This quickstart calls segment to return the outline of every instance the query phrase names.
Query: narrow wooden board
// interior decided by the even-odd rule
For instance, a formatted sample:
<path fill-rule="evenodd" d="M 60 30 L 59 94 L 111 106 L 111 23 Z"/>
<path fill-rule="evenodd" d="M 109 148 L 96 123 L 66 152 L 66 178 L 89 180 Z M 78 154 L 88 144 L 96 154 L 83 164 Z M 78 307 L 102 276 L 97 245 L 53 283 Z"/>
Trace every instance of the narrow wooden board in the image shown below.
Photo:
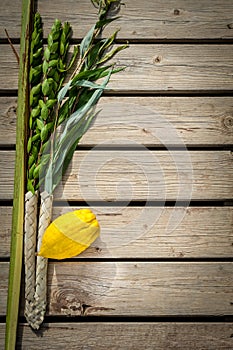
<path fill-rule="evenodd" d="M 16 141 L 16 118 L 17 98 L 15 97 L 0 97 L 0 122 L 1 126 L 0 137 L 0 144 L 1 146 L 10 145 L 15 145 Z"/>
<path fill-rule="evenodd" d="M 137 39 L 149 39 L 153 40 L 162 39 L 211 39 L 232 38 L 233 34 L 232 16 L 233 8 L 232 2 L 228 0 L 212 0 L 211 3 L 207 0 L 199 1 L 194 2 L 190 0 L 183 1 L 179 0 L 172 2 L 168 0 L 159 0 L 155 2 L 148 0 L 127 0 L 121 8 L 120 13 L 116 12 L 112 14 L 121 15 L 120 19 L 109 28 L 108 33 L 115 28 L 121 28 L 118 38 Z M 44 22 L 45 34 L 46 36 L 55 18 L 71 22 L 73 29 L 75 38 L 81 38 L 95 22 L 97 13 L 90 1 L 80 0 L 77 4 L 70 0 L 64 1 L 58 0 L 55 7 L 53 0 L 40 0 L 38 3 L 38 10 L 42 14 Z M 12 37 L 19 37 L 20 29 L 20 19 L 21 5 L 20 0 L 10 2 L 6 0 L 2 0 L 0 4 L 0 37 L 5 39 L 4 28 L 7 28 Z"/>
<path fill-rule="evenodd" d="M 48 280 L 48 295 L 49 315 L 90 315 L 141 316 L 204 315 L 232 315 L 233 285 L 233 264 L 225 262 L 196 263 L 173 262 L 169 263 L 149 262 L 62 262 L 62 263 L 49 263 Z M 0 314 L 4 316 L 6 308 L 8 263 L 0 263 Z"/>
<path fill-rule="evenodd" d="M 205 257 L 210 258 L 228 258 L 233 256 L 233 207 L 210 207 L 171 208 L 163 207 L 146 207 L 93 207 L 93 210 L 97 215 L 101 228 L 101 236 L 93 243 L 91 247 L 81 254 L 79 258 L 119 258 L 123 259 L 128 258 L 201 258 Z M 10 241 L 11 213 L 12 207 L 0 207 L 0 220 L 1 224 L 0 233 L 0 257 L 9 257 Z M 78 209 L 81 207 L 55 207 L 53 211 L 53 219 L 66 212 Z M 171 222 L 172 214 L 176 219 L 171 225 L 171 231 L 168 230 L 168 226 Z"/>
<path fill-rule="evenodd" d="M 147 146 L 176 145 L 199 146 L 222 145 L 233 144 L 233 106 L 232 97 L 102 97 L 97 108 L 100 112 L 94 123 L 81 140 L 80 144 L 86 146 L 91 146 L 99 144 L 116 144 L 124 142 L 126 144 L 138 143 Z M 15 145 L 16 114 L 17 101 L 15 97 L 0 97 L 0 145 Z M 176 137 L 172 137 L 171 132 L 169 134 L 169 130 L 177 132 Z"/>
<path fill-rule="evenodd" d="M 232 77 L 233 65 L 232 45 L 166 45 L 162 44 L 140 45 L 131 44 L 129 48 L 119 53 L 115 59 L 117 66 L 126 66 L 125 70 L 113 75 L 109 84 L 110 91 L 115 92 L 142 92 L 180 92 L 225 91 L 233 90 L 233 81 Z M 0 48 L 0 90 L 17 89 L 17 76 L 18 66 L 14 55 L 10 47 L 6 45 Z"/>
<path fill-rule="evenodd" d="M 18 338 L 17 349 L 22 349 L 33 350 L 36 348 L 43 350 L 57 350 L 57 346 L 64 350 L 76 349 L 101 350 L 135 350 L 148 349 L 159 350 L 163 349 L 174 350 L 230 350 L 233 346 L 232 331 L 232 323 L 212 323 L 208 322 L 204 323 L 179 323 L 171 322 L 167 323 L 157 322 L 152 322 L 148 323 L 142 322 L 130 322 L 107 323 L 94 322 L 92 323 L 56 323 L 44 324 L 40 332 L 33 332 L 29 326 L 25 324 L 20 324 L 18 334 Z M 0 324 L 0 347 L 4 349 L 4 324 Z"/>
<path fill-rule="evenodd" d="M 61 183 L 55 192 L 55 200 L 88 201 L 129 201 L 133 200 L 145 201 L 186 200 L 223 200 L 232 198 L 233 190 L 233 162 L 232 151 L 170 151 L 149 151 L 148 149 L 114 150 L 103 151 L 94 149 L 90 151 L 79 151 L 75 152 L 73 159 Z M 12 199 L 13 187 L 14 151 L 0 151 L 0 199 L 5 200 Z"/>

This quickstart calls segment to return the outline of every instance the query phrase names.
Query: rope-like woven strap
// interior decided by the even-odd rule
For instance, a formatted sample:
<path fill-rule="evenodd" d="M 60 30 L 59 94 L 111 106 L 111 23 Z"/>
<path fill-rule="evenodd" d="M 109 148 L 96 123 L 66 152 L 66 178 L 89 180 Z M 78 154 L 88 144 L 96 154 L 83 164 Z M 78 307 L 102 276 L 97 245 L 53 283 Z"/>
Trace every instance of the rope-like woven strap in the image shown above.
<path fill-rule="evenodd" d="M 47 300 L 46 296 L 47 292 L 47 270 L 48 260 L 49 259 L 37 256 L 36 265 L 36 279 L 35 288 L 34 303 L 30 306 L 32 306 L 32 312 L 28 321 L 30 325 L 33 329 L 38 329 L 43 321 L 46 310 L 46 306 Z M 39 219 L 38 234 L 37 249 L 39 252 L 42 240 L 44 232 L 51 222 L 52 210 L 53 196 L 44 191 L 41 194 L 41 203 Z"/>
<path fill-rule="evenodd" d="M 32 304 L 34 300 L 35 286 L 35 254 L 36 246 L 37 224 L 37 216 L 38 196 L 38 192 L 34 194 L 30 191 L 25 194 L 25 211 L 24 234 L 24 252 L 25 274 L 25 316 L 28 320 L 28 318 L 31 313 L 32 309 Z"/>

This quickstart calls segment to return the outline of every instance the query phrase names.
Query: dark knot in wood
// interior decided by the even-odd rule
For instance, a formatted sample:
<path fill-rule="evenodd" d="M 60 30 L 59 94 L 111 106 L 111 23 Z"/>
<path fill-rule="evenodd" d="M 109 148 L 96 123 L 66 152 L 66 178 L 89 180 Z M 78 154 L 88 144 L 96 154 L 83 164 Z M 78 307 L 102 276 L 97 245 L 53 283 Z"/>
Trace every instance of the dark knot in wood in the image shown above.
<path fill-rule="evenodd" d="M 180 10 L 178 9 L 174 9 L 174 14 L 175 16 L 180 15 Z"/>
<path fill-rule="evenodd" d="M 229 133 L 232 133 L 233 131 L 233 115 L 227 115 L 223 117 L 221 121 L 222 126 L 225 131 Z"/>

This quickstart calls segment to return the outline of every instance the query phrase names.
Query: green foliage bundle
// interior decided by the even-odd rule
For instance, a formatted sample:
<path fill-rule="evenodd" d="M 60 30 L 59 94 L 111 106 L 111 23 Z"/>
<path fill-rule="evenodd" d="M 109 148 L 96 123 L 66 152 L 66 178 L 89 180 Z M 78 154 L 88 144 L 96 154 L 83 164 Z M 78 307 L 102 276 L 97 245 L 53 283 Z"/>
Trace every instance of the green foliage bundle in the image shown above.
<path fill-rule="evenodd" d="M 60 21 L 56 19 L 49 34 L 47 47 L 43 48 L 43 34 L 41 16 L 37 13 L 34 17 L 34 26 L 32 36 L 30 63 L 30 107 L 29 134 L 27 150 L 28 154 L 27 189 L 33 193 L 39 188 L 43 188 L 51 195 L 59 182 L 71 159 L 79 140 L 89 127 L 94 116 L 94 108 L 107 85 L 111 74 L 118 72 L 123 68 L 114 69 L 114 63 L 106 64 L 118 52 L 126 48 L 127 44 L 112 48 L 118 31 L 116 31 L 108 38 L 100 38 L 103 29 L 116 18 L 108 18 L 109 8 L 118 0 L 93 0 L 93 4 L 98 7 L 98 20 L 85 36 L 79 45 L 75 46 L 71 59 L 68 61 L 69 42 L 72 30 L 68 21 L 62 25 Z M 73 72 L 66 84 L 63 83 L 71 67 L 73 67 Z M 57 133 L 57 129 L 62 123 L 62 132 Z M 102 84 L 96 82 L 103 77 Z"/>

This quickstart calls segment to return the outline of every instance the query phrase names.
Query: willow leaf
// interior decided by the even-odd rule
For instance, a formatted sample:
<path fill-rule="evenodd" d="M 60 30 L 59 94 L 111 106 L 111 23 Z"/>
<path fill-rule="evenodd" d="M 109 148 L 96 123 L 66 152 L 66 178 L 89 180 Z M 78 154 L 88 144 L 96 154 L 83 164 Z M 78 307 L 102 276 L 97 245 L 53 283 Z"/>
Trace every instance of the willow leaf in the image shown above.
<path fill-rule="evenodd" d="M 116 53 L 121 51 L 128 47 L 128 44 L 123 45 L 119 46 L 111 51 L 102 58 L 98 63 L 98 64 L 102 64 L 110 59 L 115 56 Z"/>
<path fill-rule="evenodd" d="M 119 31 L 119 29 L 115 31 L 110 38 L 106 39 L 100 49 L 100 51 L 102 51 L 108 49 L 113 43 L 116 38 L 117 34 Z"/>
<path fill-rule="evenodd" d="M 63 161 L 60 165 L 60 166 L 55 169 L 53 176 L 53 192 L 56 187 L 60 181 L 71 160 L 77 146 L 81 137 L 85 134 L 89 127 L 95 115 L 91 109 L 87 116 L 80 121 L 80 123 L 77 123 L 74 128 L 70 131 L 69 135 L 68 142 L 67 144 L 64 144 L 65 150 L 65 156 Z"/>
<path fill-rule="evenodd" d="M 68 67 L 65 69 L 59 69 L 60 72 L 66 72 L 70 70 L 75 62 L 76 59 L 79 52 L 79 48 L 78 46 L 74 46 L 74 50 L 71 58 L 69 64 L 68 62 Z"/>
<path fill-rule="evenodd" d="M 94 33 L 96 26 L 95 24 L 88 32 L 81 42 L 80 45 L 80 54 L 81 58 L 83 58 L 85 53 L 89 47 L 93 39 Z"/>
<path fill-rule="evenodd" d="M 49 165 L 49 167 L 45 179 L 45 189 L 48 193 L 52 193 L 56 187 L 58 183 L 54 178 L 54 174 L 58 174 L 62 173 L 62 168 L 67 155 L 67 152 L 71 149 L 73 144 L 85 133 L 87 129 L 90 124 L 89 118 L 87 116 L 91 109 L 95 106 L 99 99 L 111 76 L 111 70 L 102 85 L 102 88 L 93 91 L 91 98 L 88 99 L 87 103 L 74 112 L 67 120 L 63 131 L 59 137 L 56 144 L 55 143 L 53 158 Z"/>
<path fill-rule="evenodd" d="M 66 131 L 75 124 L 75 122 L 81 118 L 81 116 L 85 115 L 94 104 L 96 104 L 100 97 L 102 93 L 109 81 L 112 71 L 113 70 L 110 70 L 106 78 L 102 84 L 98 86 L 98 89 L 93 92 L 91 96 L 86 103 L 73 113 L 68 119 L 64 130 L 64 134 L 66 134 Z M 62 140 L 63 134 L 60 137 L 61 141 Z"/>
<path fill-rule="evenodd" d="M 105 26 L 116 20 L 120 18 L 119 15 L 118 17 L 110 18 L 99 20 L 96 24 L 96 28 L 100 28 L 104 29 Z"/>
<path fill-rule="evenodd" d="M 102 85 L 86 80 L 81 80 L 77 81 L 74 85 L 75 86 L 84 87 L 98 89 L 102 89 L 103 87 Z"/>
<path fill-rule="evenodd" d="M 104 72 L 112 66 L 110 65 L 107 66 L 98 68 L 89 70 L 86 70 L 81 72 L 74 77 L 72 81 L 72 84 L 74 84 L 79 80 L 85 79 L 96 80 L 102 77 L 102 72 Z"/>
<path fill-rule="evenodd" d="M 80 121 L 91 108 L 96 104 L 100 97 L 102 93 L 103 89 L 98 89 L 93 92 L 93 93 L 91 97 L 85 105 L 81 107 L 72 114 L 67 120 L 63 131 L 60 136 L 59 141 L 56 146 L 56 152 L 55 154 L 59 155 L 61 145 L 68 136 L 67 135 L 69 130 L 71 130 L 74 126 L 75 128 L 76 123 Z"/>
<path fill-rule="evenodd" d="M 57 97 L 58 103 L 58 104 L 62 102 L 62 101 L 66 95 L 71 85 L 72 81 L 71 79 L 69 82 L 64 85 L 64 88 L 63 86 L 61 90 L 60 88 L 60 90 Z"/>

